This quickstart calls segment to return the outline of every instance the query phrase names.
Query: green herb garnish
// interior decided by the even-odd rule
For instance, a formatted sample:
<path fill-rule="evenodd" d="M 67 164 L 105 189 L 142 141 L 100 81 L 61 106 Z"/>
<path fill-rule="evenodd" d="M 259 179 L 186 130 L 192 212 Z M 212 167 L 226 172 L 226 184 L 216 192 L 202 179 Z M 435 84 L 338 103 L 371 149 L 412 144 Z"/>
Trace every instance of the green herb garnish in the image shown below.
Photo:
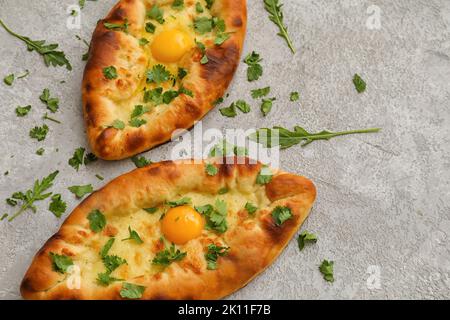
<path fill-rule="evenodd" d="M 316 243 L 317 241 L 317 236 L 314 234 L 307 232 L 309 231 L 304 231 L 298 236 L 297 240 L 299 249 L 301 252 L 305 246 L 305 244 L 310 243 Z"/>
<path fill-rule="evenodd" d="M 262 76 L 263 72 L 262 65 L 261 67 L 260 62 L 263 60 L 259 57 L 261 56 L 254 51 L 253 52 L 249 54 L 245 57 L 244 62 L 248 65 L 247 72 L 247 78 L 249 82 L 257 80 Z"/>
<path fill-rule="evenodd" d="M 323 261 L 319 268 L 320 272 L 322 273 L 325 280 L 329 282 L 334 282 L 334 274 L 333 276 L 334 268 L 334 263 L 333 261 L 323 260 Z"/>
<path fill-rule="evenodd" d="M 364 80 L 357 74 L 355 74 L 353 80 L 354 86 L 358 93 L 363 93 L 366 89 L 366 84 Z"/>
<path fill-rule="evenodd" d="M 73 262 L 71 258 L 65 255 L 61 255 L 50 252 L 49 254 L 52 261 L 52 266 L 54 271 L 58 272 L 63 274 L 67 272 L 69 267 L 73 266 Z"/>
<path fill-rule="evenodd" d="M 286 40 L 286 42 L 291 51 L 295 54 L 295 49 L 287 31 L 287 27 L 284 25 L 283 20 L 282 4 L 279 3 L 279 0 L 264 0 L 265 8 L 269 15 L 269 19 L 278 26 L 279 30 L 278 35 Z"/>
<path fill-rule="evenodd" d="M 98 233 L 103 230 L 106 225 L 106 218 L 100 210 L 96 209 L 94 210 L 93 210 L 88 214 L 87 218 L 89 222 L 90 229 L 96 233 Z"/>
<path fill-rule="evenodd" d="M 293 216 L 291 209 L 288 207 L 277 206 L 272 212 L 272 216 L 277 226 L 281 226 L 284 222 L 292 218 Z"/>
<path fill-rule="evenodd" d="M 140 299 L 145 291 L 146 287 L 139 285 L 125 282 L 122 284 L 122 288 L 120 291 L 120 295 L 122 298 L 133 299 Z"/>
<path fill-rule="evenodd" d="M 78 185 L 69 187 L 68 190 L 70 191 L 79 199 L 83 198 L 85 195 L 90 193 L 93 192 L 93 188 L 91 184 L 87 184 L 89 185 Z"/>
<path fill-rule="evenodd" d="M 207 253 L 205 254 L 205 258 L 207 262 L 207 269 L 210 270 L 216 270 L 217 268 L 217 261 L 220 256 L 224 256 L 227 255 L 230 248 L 226 247 L 218 246 L 214 244 L 210 244 L 207 249 L 208 249 Z"/>
<path fill-rule="evenodd" d="M 51 201 L 49 205 L 49 209 L 55 216 L 59 218 L 61 217 L 63 213 L 65 213 L 67 206 L 66 202 L 63 201 L 61 197 L 61 194 L 55 194 L 51 197 Z"/>
<path fill-rule="evenodd" d="M 121 240 L 123 241 L 130 240 L 134 240 L 136 243 L 141 244 L 143 243 L 143 241 L 140 237 L 138 233 L 134 230 L 133 231 L 129 225 L 128 229 L 129 233 L 129 237 Z"/>
<path fill-rule="evenodd" d="M 185 252 L 181 252 L 178 248 L 177 250 L 174 244 L 172 244 L 172 246 L 168 249 L 166 248 L 165 250 L 158 252 L 152 261 L 152 264 L 157 265 L 159 265 L 165 267 L 169 266 L 170 264 L 177 261 L 181 261 L 182 259 L 186 257 L 187 253 Z"/>

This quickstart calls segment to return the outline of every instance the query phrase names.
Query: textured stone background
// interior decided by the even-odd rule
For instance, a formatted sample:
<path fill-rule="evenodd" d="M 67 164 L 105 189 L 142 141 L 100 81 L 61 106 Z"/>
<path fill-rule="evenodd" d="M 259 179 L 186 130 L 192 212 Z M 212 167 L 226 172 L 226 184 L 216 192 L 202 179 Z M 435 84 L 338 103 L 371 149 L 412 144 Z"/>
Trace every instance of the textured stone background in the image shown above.
<path fill-rule="evenodd" d="M 325 129 L 336 130 L 377 126 L 384 128 L 381 133 L 340 138 L 329 142 L 316 142 L 305 148 L 295 147 L 282 152 L 281 166 L 286 170 L 306 175 L 316 182 L 319 193 L 316 205 L 303 228 L 318 234 L 319 242 L 300 253 L 294 240 L 268 270 L 231 298 L 293 299 L 442 298 L 450 298 L 450 187 L 450 1 L 446 0 L 341 0 L 285 0 L 285 19 L 298 50 L 294 57 L 268 19 L 260 0 L 249 0 L 249 25 L 245 53 L 255 50 L 263 56 L 264 76 L 255 85 L 245 81 L 245 65 L 240 66 L 226 103 L 242 97 L 253 103 L 252 113 L 232 119 L 222 118 L 216 108 L 203 121 L 204 128 L 241 128 L 279 125 L 290 127 L 299 124 L 313 131 Z M 97 20 L 106 14 L 115 0 L 88 1 L 82 15 L 82 30 L 66 29 L 67 7 L 76 0 L 0 0 L 0 16 L 12 29 L 36 39 L 44 38 L 59 43 L 72 62 L 75 70 L 68 72 L 62 68 L 46 68 L 38 54 L 27 52 L 23 44 L 0 29 L 0 77 L 30 69 L 31 75 L 10 87 L 0 84 L 1 107 L 0 122 L 0 172 L 9 171 L 9 176 L 0 175 L 0 199 L 6 198 L 14 191 L 29 188 L 33 181 L 57 169 L 61 171 L 54 188 L 68 201 L 69 213 L 78 203 L 66 188 L 70 185 L 92 183 L 96 188 L 104 184 L 93 177 L 98 172 L 108 180 L 133 168 L 131 161 L 111 162 L 100 161 L 76 173 L 67 163 L 75 148 L 86 145 L 80 102 L 80 84 L 84 63 L 80 59 L 86 48 L 74 35 L 80 35 L 88 41 Z M 39 212 L 34 215 L 28 212 L 12 223 L 0 222 L 0 298 L 17 299 L 19 283 L 34 254 L 62 223 L 46 210 L 48 202 L 38 203 Z M 42 124 L 43 107 L 38 98 L 45 86 L 61 100 L 60 111 L 54 116 L 62 120 L 63 125 L 49 124 L 51 129 L 46 140 L 40 143 L 27 137 L 30 127 Z M 251 99 L 249 90 L 270 84 L 277 99 L 270 117 L 262 118 L 256 102 Z M 319 263 L 325 258 L 335 261 L 335 284 L 325 283 L 318 270 Z M 367 7 L 377 5 L 382 11 L 381 30 L 366 29 Z M 382 288 L 369 291 L 366 282 L 370 265 L 380 266 Z M 360 95 L 356 93 L 351 80 L 354 73 L 359 73 L 368 83 L 367 91 Z M 147 157 L 155 161 L 166 158 L 173 144 L 167 144 L 147 153 Z M 16 105 L 33 105 L 33 111 L 25 118 L 16 118 L 14 111 Z M 293 89 L 301 93 L 300 103 L 289 103 L 288 96 Z M 41 145 L 46 151 L 43 157 L 34 154 Z M 12 212 L 9 207 L 1 204 L 2 212 Z"/>

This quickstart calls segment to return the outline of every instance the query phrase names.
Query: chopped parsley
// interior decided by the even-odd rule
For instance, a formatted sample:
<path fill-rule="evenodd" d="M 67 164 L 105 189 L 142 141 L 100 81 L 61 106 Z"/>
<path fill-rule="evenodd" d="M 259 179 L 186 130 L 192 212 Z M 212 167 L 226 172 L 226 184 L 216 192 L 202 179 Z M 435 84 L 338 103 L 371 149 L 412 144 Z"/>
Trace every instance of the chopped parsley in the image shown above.
<path fill-rule="evenodd" d="M 138 41 L 140 46 L 144 46 L 148 44 L 149 42 L 150 41 L 145 38 L 140 38 Z"/>
<path fill-rule="evenodd" d="M 37 126 L 31 129 L 29 133 L 30 137 L 39 141 L 44 141 L 49 130 L 49 128 L 45 123 L 43 126 L 39 127 Z"/>
<path fill-rule="evenodd" d="M 187 70 L 183 68 L 179 67 L 178 70 L 178 74 L 177 76 L 179 80 L 182 80 L 187 74 Z"/>
<path fill-rule="evenodd" d="M 118 77 L 117 69 L 113 66 L 111 66 L 103 68 L 103 75 L 104 75 L 106 79 L 110 80 L 115 79 Z"/>
<path fill-rule="evenodd" d="M 123 130 L 125 127 L 125 123 L 122 121 L 118 119 L 117 119 L 115 120 L 114 120 L 112 124 L 108 127 L 111 127 L 119 130 Z"/>
<path fill-rule="evenodd" d="M 93 188 L 91 184 L 87 184 L 89 185 L 78 185 L 69 187 L 68 190 L 70 191 L 79 199 L 83 198 L 85 195 L 90 193 L 93 192 Z"/>
<path fill-rule="evenodd" d="M 213 20 L 207 17 L 198 17 L 194 19 L 194 29 L 197 33 L 202 35 L 206 33 L 211 32 L 213 28 Z"/>
<path fill-rule="evenodd" d="M 122 298 L 133 299 L 140 299 L 145 291 L 146 287 L 139 285 L 125 282 L 122 284 L 122 288 L 120 291 L 120 295 Z"/>
<path fill-rule="evenodd" d="M 317 236 L 314 234 L 307 232 L 309 231 L 304 231 L 300 234 L 299 235 L 297 240 L 298 244 L 299 250 L 302 251 L 307 243 L 316 243 L 317 241 Z"/>
<path fill-rule="evenodd" d="M 147 18 L 154 20 L 156 20 L 159 24 L 163 24 L 165 21 L 164 16 L 163 18 L 164 13 L 163 10 L 158 7 L 159 6 L 155 4 L 147 13 Z"/>
<path fill-rule="evenodd" d="M 58 110 L 59 106 L 59 99 L 57 98 L 51 98 L 50 96 L 50 92 L 48 88 L 44 88 L 43 92 L 39 98 L 45 104 L 46 104 L 48 110 L 49 110 L 53 113 L 54 113 Z"/>
<path fill-rule="evenodd" d="M 224 187 L 218 190 L 218 194 L 221 195 L 225 194 L 229 192 L 229 189 L 226 187 Z"/>
<path fill-rule="evenodd" d="M 147 106 L 139 105 L 135 105 L 135 106 L 131 114 L 131 118 L 136 118 L 141 116 L 150 111 L 150 108 Z"/>
<path fill-rule="evenodd" d="M 158 208 L 156 207 L 153 207 L 149 208 L 143 208 L 143 211 L 144 209 L 147 213 L 152 214 L 156 213 L 158 210 Z"/>
<path fill-rule="evenodd" d="M 291 209 L 288 207 L 277 206 L 272 212 L 272 216 L 277 226 L 281 226 L 284 222 L 292 218 L 293 216 Z"/>
<path fill-rule="evenodd" d="M 152 161 L 146 159 L 145 157 L 141 156 L 133 156 L 131 159 L 133 163 L 134 163 L 137 168 L 141 168 L 146 166 L 152 164 Z"/>
<path fill-rule="evenodd" d="M 147 123 L 147 121 L 143 119 L 135 118 L 131 118 L 133 119 L 129 120 L 128 124 L 132 127 L 134 127 L 138 128 Z"/>
<path fill-rule="evenodd" d="M 254 51 L 253 51 L 245 57 L 244 62 L 248 65 L 247 72 L 247 77 L 248 81 L 252 82 L 257 80 L 262 76 L 263 72 L 262 66 L 260 65 L 261 59 L 259 54 Z"/>
<path fill-rule="evenodd" d="M 294 91 L 296 92 L 291 92 L 290 95 L 290 101 L 293 102 L 298 101 L 300 97 L 299 94 L 299 92 L 298 92 Z"/>
<path fill-rule="evenodd" d="M 85 151 L 85 149 L 81 147 L 75 150 L 73 156 L 68 160 L 68 164 L 74 168 L 77 172 L 79 169 L 79 168 L 83 163 Z"/>
<path fill-rule="evenodd" d="M 177 250 L 174 244 L 172 244 L 170 248 L 159 252 L 155 256 L 152 261 L 152 264 L 157 265 L 159 265 L 165 267 L 169 266 L 172 262 L 180 261 L 184 258 L 185 258 L 187 254 L 186 252 L 181 252 L 178 248 Z"/>
<path fill-rule="evenodd" d="M 153 34 L 155 31 L 156 27 L 153 23 L 149 22 L 147 22 L 145 26 L 146 33 L 147 32 Z"/>
<path fill-rule="evenodd" d="M 175 207 L 191 204 L 191 198 L 188 197 L 184 197 L 180 199 L 175 201 L 167 201 L 167 205 L 172 208 Z"/>
<path fill-rule="evenodd" d="M 112 273 L 113 271 L 119 267 L 124 264 L 127 264 L 127 261 L 124 259 L 116 255 L 107 255 L 103 258 L 103 262 L 106 268 L 108 273 Z"/>
<path fill-rule="evenodd" d="M 203 13 L 204 11 L 204 10 L 200 2 L 197 2 L 195 8 L 197 13 Z"/>
<path fill-rule="evenodd" d="M 323 274 L 323 278 L 327 281 L 330 282 L 334 282 L 334 274 L 333 276 L 334 270 L 334 263 L 333 261 L 323 260 L 323 261 L 319 268 L 320 272 Z"/>
<path fill-rule="evenodd" d="M 353 80 L 353 81 L 355 88 L 358 93 L 363 93 L 366 89 L 366 84 L 364 80 L 357 74 L 355 74 Z"/>
<path fill-rule="evenodd" d="M 104 27 L 109 30 L 122 31 L 126 33 L 128 32 L 129 24 L 128 20 L 126 18 L 123 23 L 116 23 L 104 22 Z"/>
<path fill-rule="evenodd" d="M 97 283 L 102 286 L 107 286 L 114 282 L 121 281 L 123 281 L 123 279 L 119 279 L 111 276 L 112 275 L 108 272 L 103 272 L 105 273 L 99 273 L 97 276 Z"/>
<path fill-rule="evenodd" d="M 196 211 L 204 215 L 206 219 L 206 223 L 205 227 L 207 230 L 211 230 L 215 231 L 219 233 L 224 233 L 228 228 L 226 217 L 227 217 L 227 206 L 224 200 L 217 199 L 215 205 L 215 209 L 212 205 L 208 205 L 197 207 L 195 207 Z"/>
<path fill-rule="evenodd" d="M 256 206 L 249 202 L 248 201 L 245 205 L 245 210 L 251 215 L 252 215 L 259 209 Z"/>
<path fill-rule="evenodd" d="M 226 107 L 219 109 L 219 111 L 222 115 L 226 117 L 230 117 L 232 118 L 236 116 L 237 114 L 236 110 L 235 103 L 233 103 L 228 107 Z"/>
<path fill-rule="evenodd" d="M 171 7 L 176 10 L 182 10 L 184 7 L 184 0 L 174 0 Z"/>
<path fill-rule="evenodd" d="M 273 174 L 268 166 L 264 166 L 260 171 L 257 176 L 256 181 L 257 184 L 264 185 L 268 183 L 272 180 Z"/>
<path fill-rule="evenodd" d="M 45 150 L 45 149 L 41 147 L 41 149 L 40 147 L 37 151 L 36 149 L 36 155 L 42 156 L 44 154 Z"/>
<path fill-rule="evenodd" d="M 272 98 L 268 99 L 263 99 L 262 102 L 260 109 L 264 116 L 266 116 L 271 110 L 273 105 L 273 101 L 277 100 L 275 99 L 277 98 Z"/>
<path fill-rule="evenodd" d="M 147 71 L 147 83 L 153 83 L 151 82 L 158 84 L 165 82 L 172 78 L 172 76 L 170 72 L 163 65 L 159 64 L 153 66 L 151 70 Z"/>
<path fill-rule="evenodd" d="M 130 240 L 134 240 L 136 243 L 141 244 L 143 243 L 143 241 L 140 237 L 138 233 L 134 230 L 133 231 L 129 225 L 128 229 L 129 233 L 129 237 L 121 240 L 123 241 Z"/>
<path fill-rule="evenodd" d="M 208 249 L 207 253 L 205 254 L 205 258 L 207 262 L 207 269 L 210 270 L 216 270 L 217 268 L 217 261 L 220 256 L 224 256 L 228 254 L 229 247 L 226 247 L 218 246 L 214 244 L 210 244 L 207 249 Z"/>
<path fill-rule="evenodd" d="M 246 101 L 242 100 L 238 100 L 235 102 L 235 106 L 242 112 L 245 113 L 249 113 L 251 110 L 250 106 Z"/>
<path fill-rule="evenodd" d="M 207 9 L 211 9 L 213 5 L 215 0 L 206 0 L 206 7 Z"/>
<path fill-rule="evenodd" d="M 106 225 L 106 218 L 100 210 L 96 209 L 94 209 L 88 214 L 87 218 L 89 222 L 90 229 L 96 233 L 97 233 L 103 230 Z"/>
<path fill-rule="evenodd" d="M 217 167 L 212 164 L 207 164 L 205 168 L 205 173 L 206 171 L 207 175 L 211 176 L 215 176 L 218 172 L 219 171 Z"/>
<path fill-rule="evenodd" d="M 15 109 L 16 115 L 19 117 L 23 117 L 27 115 L 31 109 L 32 108 L 31 105 L 28 105 L 23 107 L 19 106 Z"/>
<path fill-rule="evenodd" d="M 13 83 L 15 79 L 15 75 L 13 74 L 9 74 L 11 75 L 7 75 L 3 80 L 6 85 L 11 86 L 12 86 Z"/>
<path fill-rule="evenodd" d="M 265 87 L 263 88 L 251 90 L 251 94 L 252 98 L 257 99 L 257 98 L 261 98 L 268 95 L 270 93 L 271 89 L 270 87 Z"/>
<path fill-rule="evenodd" d="M 65 255 L 61 255 L 51 252 L 49 254 L 52 261 L 52 266 L 53 270 L 59 273 L 63 274 L 67 272 L 69 267 L 74 265 L 73 264 L 73 260 L 69 257 Z"/>
<path fill-rule="evenodd" d="M 49 205 L 49 209 L 55 216 L 59 218 L 61 217 L 63 213 L 65 213 L 67 206 L 66 202 L 63 201 L 61 197 L 61 194 L 55 194 L 51 197 L 51 201 Z"/>
<path fill-rule="evenodd" d="M 206 47 L 203 43 L 196 40 L 195 41 L 196 45 L 202 54 L 203 55 L 200 61 L 201 64 L 205 64 L 209 62 L 208 55 L 207 57 L 206 51 Z"/>

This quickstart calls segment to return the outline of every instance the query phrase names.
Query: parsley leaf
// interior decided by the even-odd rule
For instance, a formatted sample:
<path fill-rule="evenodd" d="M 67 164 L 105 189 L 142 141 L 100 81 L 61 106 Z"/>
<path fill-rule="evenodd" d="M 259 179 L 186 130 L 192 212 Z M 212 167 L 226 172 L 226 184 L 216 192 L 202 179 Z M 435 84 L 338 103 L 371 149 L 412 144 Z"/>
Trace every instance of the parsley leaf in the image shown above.
<path fill-rule="evenodd" d="M 221 195 L 225 194 L 229 192 L 229 189 L 226 187 L 224 187 L 218 190 L 218 194 Z"/>
<path fill-rule="evenodd" d="M 323 261 L 319 268 L 320 272 L 322 273 L 325 280 L 329 282 L 334 282 L 334 274 L 333 276 L 334 268 L 334 263 L 333 261 L 323 260 Z"/>
<path fill-rule="evenodd" d="M 150 19 L 156 20 L 159 24 L 163 24 L 165 21 L 163 17 L 164 12 L 156 5 L 154 5 L 147 13 L 147 17 Z"/>
<path fill-rule="evenodd" d="M 145 291 L 146 287 L 144 286 L 134 284 L 125 282 L 122 284 L 122 288 L 120 291 L 120 295 L 122 298 L 133 299 L 140 299 Z"/>
<path fill-rule="evenodd" d="M 212 164 L 207 164 L 205 168 L 205 173 L 206 171 L 207 175 L 211 176 L 215 176 L 218 172 L 219 171 L 217 167 Z"/>
<path fill-rule="evenodd" d="M 24 42 L 27 46 L 28 51 L 35 51 L 43 56 L 46 66 L 66 66 L 67 70 L 72 70 L 72 67 L 70 63 L 67 59 L 64 52 L 60 51 L 56 51 L 59 45 L 57 44 L 50 44 L 46 45 L 44 40 L 34 41 L 27 37 L 19 35 L 12 31 L 5 25 L 0 18 L 0 24 L 8 33 Z"/>
<path fill-rule="evenodd" d="M 215 204 L 215 208 L 211 205 L 207 205 L 199 207 L 194 207 L 198 212 L 204 215 L 206 219 L 206 223 L 205 228 L 208 230 L 213 230 L 219 233 L 224 233 L 228 228 L 226 217 L 227 217 L 227 206 L 224 200 L 217 199 Z"/>
<path fill-rule="evenodd" d="M 237 114 L 236 110 L 235 103 L 233 103 L 228 107 L 226 107 L 219 109 L 219 111 L 223 116 L 228 117 L 235 117 Z"/>
<path fill-rule="evenodd" d="M 163 103 L 166 104 L 170 104 L 174 99 L 178 97 L 180 93 L 177 91 L 173 90 L 169 90 L 163 93 Z"/>
<path fill-rule="evenodd" d="M 219 46 L 223 44 L 224 42 L 230 38 L 230 33 L 218 33 L 216 36 L 215 41 L 214 39 L 214 44 Z"/>
<path fill-rule="evenodd" d="M 366 89 L 366 84 L 364 80 L 357 74 L 355 74 L 353 80 L 354 86 L 358 93 L 363 93 Z"/>
<path fill-rule="evenodd" d="M 96 233 L 97 233 L 103 230 L 106 225 L 106 218 L 100 210 L 96 209 L 94 210 L 93 210 L 88 214 L 87 218 L 89 221 L 90 229 Z"/>
<path fill-rule="evenodd" d="M 162 95 L 163 89 L 164 88 L 159 87 L 151 90 L 145 90 L 144 93 L 144 102 L 147 103 L 152 103 L 156 106 L 157 106 L 163 103 Z"/>
<path fill-rule="evenodd" d="M 264 88 L 251 90 L 251 94 L 252 98 L 257 99 L 257 98 L 261 98 L 268 95 L 270 92 L 271 88 L 270 87 L 266 87 Z"/>
<path fill-rule="evenodd" d="M 299 249 L 301 252 L 305 246 L 306 243 L 316 243 L 317 241 L 317 236 L 314 234 L 307 232 L 309 231 L 304 231 L 299 235 L 297 240 Z"/>
<path fill-rule="evenodd" d="M 262 76 L 263 72 L 262 65 L 261 67 L 260 62 L 263 60 L 259 57 L 261 56 L 254 51 L 253 52 L 249 54 L 245 57 L 244 62 L 248 65 L 247 72 L 247 78 L 249 82 L 257 80 Z"/>
<path fill-rule="evenodd" d="M 256 181 L 257 184 L 263 185 L 267 184 L 272 180 L 273 174 L 268 166 L 264 166 L 260 171 L 257 176 Z"/>
<path fill-rule="evenodd" d="M 51 197 L 51 202 L 49 205 L 49 209 L 55 216 L 59 218 L 61 217 L 63 213 L 65 213 L 67 206 L 66 202 L 63 201 L 61 197 L 61 194 L 56 194 Z"/>
<path fill-rule="evenodd" d="M 291 209 L 289 207 L 285 207 L 277 206 L 272 212 L 272 216 L 277 226 L 281 226 L 284 222 L 292 218 L 293 216 Z"/>
<path fill-rule="evenodd" d="M 138 233 L 134 230 L 133 231 L 129 225 L 128 229 L 129 233 L 129 237 L 124 239 L 122 239 L 122 241 L 131 240 L 133 240 L 139 244 L 142 244 L 143 242 L 143 241 L 140 237 Z"/>
<path fill-rule="evenodd" d="M 103 68 L 103 75 L 104 75 L 106 79 L 110 80 L 115 79 L 118 77 L 117 69 L 113 66 L 111 66 Z"/>
<path fill-rule="evenodd" d="M 263 99 L 262 102 L 260 109 L 264 116 L 266 116 L 271 110 L 273 105 L 273 101 L 277 100 L 275 99 L 277 98 L 272 98 L 268 99 Z"/>
<path fill-rule="evenodd" d="M 293 102 L 298 101 L 300 96 L 299 97 L 299 92 L 298 92 L 294 91 L 296 92 L 291 92 L 290 95 L 290 101 Z"/>
<path fill-rule="evenodd" d="M 372 133 L 380 132 L 381 128 L 376 128 L 338 132 L 322 131 L 318 133 L 310 133 L 301 127 L 299 126 L 295 126 L 293 131 L 277 126 L 272 129 L 266 128 L 261 128 L 249 136 L 250 140 L 260 143 L 267 148 L 278 146 L 282 149 L 288 148 L 298 144 L 304 142 L 301 146 L 304 147 L 316 140 L 329 140 L 332 138 L 339 136 L 355 134 Z"/>
<path fill-rule="evenodd" d="M 171 208 L 180 206 L 187 205 L 191 203 L 191 198 L 188 197 L 184 197 L 178 200 L 172 201 L 167 201 L 167 205 L 171 207 Z"/>
<path fill-rule="evenodd" d="M 131 159 L 133 163 L 134 163 L 137 168 L 141 168 L 151 164 L 154 163 L 151 161 L 146 159 L 145 157 L 141 156 L 133 156 Z"/>
<path fill-rule="evenodd" d="M 102 286 L 107 286 L 114 282 L 121 281 L 123 281 L 123 279 L 119 279 L 111 276 L 112 275 L 108 272 L 103 272 L 105 273 L 99 273 L 97 276 L 97 283 Z"/>
<path fill-rule="evenodd" d="M 127 261 L 124 259 L 116 255 L 108 255 L 103 258 L 103 262 L 106 268 L 108 273 L 112 273 L 113 271 L 119 267 L 124 264 L 127 264 Z"/>
<path fill-rule="evenodd" d="M 84 157 L 85 151 L 85 149 L 81 147 L 76 149 L 72 157 L 68 160 L 68 164 L 73 167 L 76 171 L 78 171 L 81 164 L 82 166 Z"/>
<path fill-rule="evenodd" d="M 187 75 L 187 70 L 183 68 L 179 67 L 178 70 L 178 79 L 181 80 Z"/>
<path fill-rule="evenodd" d="M 206 51 L 206 47 L 203 43 L 196 40 L 195 41 L 196 45 L 200 51 L 203 55 L 200 61 L 201 64 L 205 64 L 209 62 L 208 55 L 207 57 Z"/>
<path fill-rule="evenodd" d="M 108 127 L 111 127 L 119 130 L 123 130 L 125 127 L 125 123 L 122 121 L 118 119 L 117 119 L 115 120 L 114 120 L 112 124 Z"/>
<path fill-rule="evenodd" d="M 140 38 L 138 41 L 140 46 L 144 46 L 148 44 L 149 42 L 150 41 L 145 38 Z"/>
<path fill-rule="evenodd" d="M 287 27 L 284 25 L 283 20 L 282 4 L 279 4 L 279 0 L 264 0 L 265 8 L 269 15 L 269 19 L 278 26 L 279 30 L 278 35 L 286 40 L 286 42 L 291 51 L 295 54 L 295 49 L 287 31 Z"/>
<path fill-rule="evenodd" d="M 147 22 L 145 26 L 146 33 L 147 32 L 153 34 L 155 31 L 156 27 L 153 23 L 149 22 Z"/>
<path fill-rule="evenodd" d="M 143 208 L 143 211 L 144 209 L 147 213 L 152 214 L 156 213 L 158 210 L 158 208 L 156 207 L 153 207 L 149 208 Z"/>
<path fill-rule="evenodd" d="M 134 118 L 139 117 L 150 111 L 150 108 L 146 106 L 140 105 L 135 105 L 135 106 L 131 114 L 131 118 Z"/>
<path fill-rule="evenodd" d="M 27 115 L 31 109 L 31 105 L 28 105 L 23 107 L 19 106 L 15 109 L 16 115 L 19 117 L 23 117 Z"/>
<path fill-rule="evenodd" d="M 259 209 L 256 206 L 249 202 L 247 202 L 245 206 L 245 210 L 251 215 L 252 215 Z"/>
<path fill-rule="evenodd" d="M 107 242 L 102 248 L 100 252 L 100 256 L 102 259 L 106 257 L 108 255 L 109 251 L 114 243 L 115 242 L 115 238 L 112 238 L 107 241 Z"/>
<path fill-rule="evenodd" d="M 200 2 L 197 2 L 195 8 L 196 8 L 196 12 L 199 13 L 203 13 L 204 11 L 204 10 Z"/>
<path fill-rule="evenodd" d="M 37 179 L 35 182 L 32 189 L 28 190 L 25 192 L 17 192 L 13 194 L 12 198 L 18 200 L 22 200 L 23 203 L 19 211 L 9 218 L 8 221 L 10 222 L 25 211 L 25 210 L 30 209 L 34 212 L 38 211 L 33 204 L 36 200 L 37 201 L 43 200 L 49 197 L 53 193 L 43 193 L 53 186 L 53 182 L 56 176 L 58 175 L 59 171 L 55 171 L 48 176 L 42 179 L 41 182 Z M 17 204 L 17 201 L 14 202 Z"/>
<path fill-rule="evenodd" d="M 199 17 L 194 19 L 194 29 L 197 33 L 202 35 L 206 33 L 211 32 L 213 28 L 213 20 L 207 17 Z"/>
<path fill-rule="evenodd" d="M 181 252 L 178 248 L 177 250 L 174 244 L 172 244 L 172 246 L 168 249 L 166 248 L 165 250 L 158 252 L 152 261 L 152 264 L 156 265 L 160 265 L 165 267 L 169 266 L 172 262 L 179 261 L 186 257 L 187 253 L 185 252 Z"/>
<path fill-rule="evenodd" d="M 73 260 L 69 257 L 65 255 L 61 255 L 50 252 L 49 254 L 52 261 L 52 264 L 53 270 L 59 273 L 63 274 L 67 272 L 69 267 L 73 265 Z"/>
<path fill-rule="evenodd" d="M 147 83 L 151 83 L 153 82 L 157 84 L 159 84 L 168 81 L 172 76 L 170 72 L 163 65 L 159 64 L 158 64 L 154 66 L 153 65 L 152 70 L 147 71 Z"/>
<path fill-rule="evenodd" d="M 210 270 L 216 270 L 217 268 L 217 261 L 219 257 L 220 256 L 224 256 L 228 254 L 229 247 L 226 247 L 218 246 L 214 244 L 211 244 L 208 246 L 208 250 L 206 254 L 205 253 L 205 258 L 207 262 L 207 269 Z"/>
<path fill-rule="evenodd" d="M 115 23 L 105 22 L 103 23 L 105 28 L 106 28 L 109 30 L 122 31 L 126 33 L 128 32 L 129 24 L 128 20 L 126 18 L 123 23 Z"/>
<path fill-rule="evenodd" d="M 207 9 L 211 9 L 213 5 L 215 0 L 206 0 L 206 7 Z"/>
<path fill-rule="evenodd" d="M 90 193 L 93 192 L 93 188 L 91 184 L 89 184 L 87 185 L 72 186 L 67 189 L 74 194 L 75 194 L 78 199 L 80 199 L 84 197 L 85 195 Z"/>
<path fill-rule="evenodd" d="M 59 106 L 59 99 L 57 98 L 51 98 L 50 96 L 50 92 L 48 88 L 47 88 L 43 90 L 43 92 L 39 98 L 45 105 L 46 103 L 47 109 L 48 109 L 53 113 L 54 113 L 58 110 Z"/>
<path fill-rule="evenodd" d="M 12 86 L 13 82 L 14 82 L 15 78 L 14 74 L 9 74 L 11 75 L 7 75 L 4 79 L 5 80 L 3 80 L 6 85 L 11 86 Z"/>
<path fill-rule="evenodd" d="M 45 150 L 44 148 L 39 148 L 36 152 L 37 155 L 42 156 L 44 154 Z"/>
<path fill-rule="evenodd" d="M 143 125 L 147 123 L 147 121 L 143 119 L 136 118 L 132 118 L 128 123 L 131 127 L 135 127 L 138 128 Z"/>
<path fill-rule="evenodd" d="M 44 141 L 49 130 L 49 127 L 45 124 L 41 127 L 37 127 L 37 126 L 30 130 L 29 134 L 31 138 L 36 139 L 39 141 Z"/>
<path fill-rule="evenodd" d="M 235 103 L 235 105 L 241 112 L 246 113 L 250 112 L 251 111 L 250 106 L 246 101 L 242 100 L 237 100 Z"/>
<path fill-rule="evenodd" d="M 176 10 L 182 10 L 184 7 L 184 0 L 174 0 L 171 7 Z"/>

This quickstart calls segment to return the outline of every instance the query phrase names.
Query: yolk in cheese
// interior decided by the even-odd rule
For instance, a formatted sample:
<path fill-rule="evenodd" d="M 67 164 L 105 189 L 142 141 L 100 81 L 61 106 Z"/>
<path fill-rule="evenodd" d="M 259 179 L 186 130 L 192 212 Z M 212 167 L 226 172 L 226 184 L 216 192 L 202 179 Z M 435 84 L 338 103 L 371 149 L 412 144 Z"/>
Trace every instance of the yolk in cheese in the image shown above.
<path fill-rule="evenodd" d="M 167 29 L 156 35 L 152 43 L 151 47 L 151 51 L 154 58 L 159 61 L 165 63 L 171 63 L 179 61 L 193 46 L 193 41 L 190 35 L 184 31 L 177 29 Z"/>
<path fill-rule="evenodd" d="M 184 244 L 191 240 L 200 236 L 204 227 L 205 221 L 203 217 L 195 210 L 191 207 L 187 206 L 180 206 L 171 209 L 167 212 L 162 221 L 162 233 L 168 240 L 178 245 Z"/>

